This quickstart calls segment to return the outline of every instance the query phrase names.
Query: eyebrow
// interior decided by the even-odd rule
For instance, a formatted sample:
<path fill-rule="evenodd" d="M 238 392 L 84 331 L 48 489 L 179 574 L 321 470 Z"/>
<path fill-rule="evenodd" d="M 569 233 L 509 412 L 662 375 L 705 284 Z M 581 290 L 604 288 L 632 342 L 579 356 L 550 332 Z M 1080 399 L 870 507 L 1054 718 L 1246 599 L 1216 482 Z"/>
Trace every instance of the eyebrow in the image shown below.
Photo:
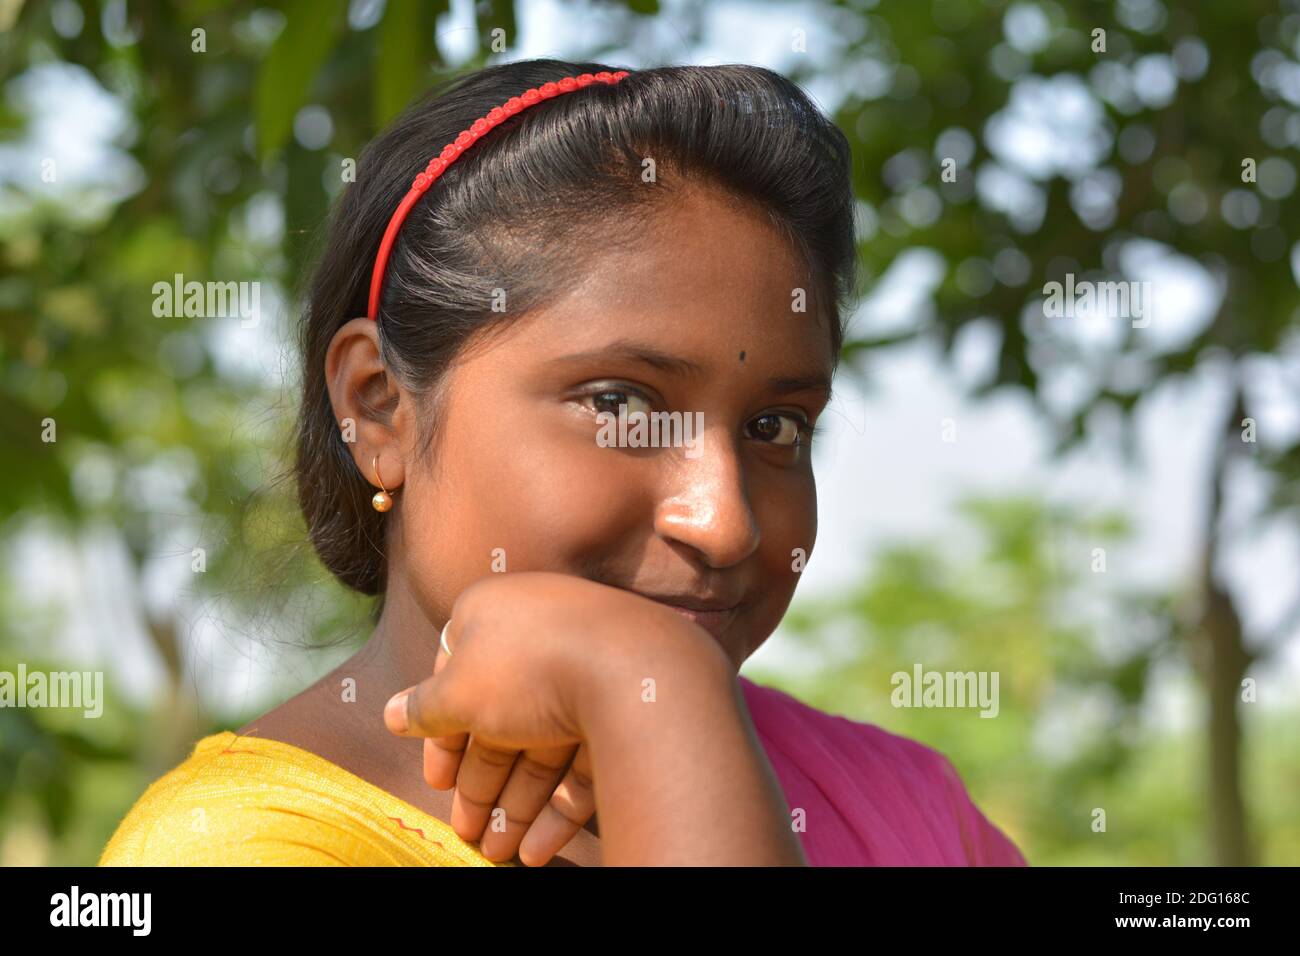
<path fill-rule="evenodd" d="M 705 377 L 709 371 L 703 366 L 690 360 L 669 354 L 649 345 L 627 340 L 618 340 L 603 348 L 564 356 L 553 360 L 553 364 L 582 364 L 597 360 L 620 359 L 647 365 L 669 374 L 681 377 Z M 832 392 L 831 379 L 823 373 L 817 372 L 812 374 L 789 377 L 778 377 L 768 380 L 767 389 L 779 394 L 788 394 L 802 392 L 813 392 L 823 394 L 829 402 Z"/>
<path fill-rule="evenodd" d="M 555 360 L 555 364 L 581 364 L 596 360 L 621 359 L 648 365 L 664 372 L 683 377 L 699 377 L 706 374 L 706 368 L 692 361 L 671 355 L 651 346 L 625 340 L 619 340 L 603 348 L 564 356 Z"/>
<path fill-rule="evenodd" d="M 769 380 L 768 387 L 771 391 L 781 395 L 804 392 L 821 393 L 829 403 L 832 395 L 832 388 L 830 380 L 826 375 L 819 373 L 807 376 L 793 377 L 782 377 Z"/>

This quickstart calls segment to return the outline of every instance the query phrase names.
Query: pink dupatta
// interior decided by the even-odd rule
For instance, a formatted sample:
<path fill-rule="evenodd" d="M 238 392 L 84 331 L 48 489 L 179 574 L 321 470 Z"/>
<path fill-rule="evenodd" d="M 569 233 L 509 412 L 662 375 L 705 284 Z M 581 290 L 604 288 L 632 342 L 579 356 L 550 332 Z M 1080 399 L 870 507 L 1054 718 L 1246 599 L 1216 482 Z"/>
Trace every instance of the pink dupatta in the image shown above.
<path fill-rule="evenodd" d="M 976 808 L 951 762 L 934 749 L 866 723 L 820 711 L 777 689 L 760 686 L 740 675 L 745 702 L 762 745 L 778 777 L 789 807 L 806 811 L 806 829 L 799 834 L 809 863 L 815 866 L 1028 866 L 1018 848 Z"/>

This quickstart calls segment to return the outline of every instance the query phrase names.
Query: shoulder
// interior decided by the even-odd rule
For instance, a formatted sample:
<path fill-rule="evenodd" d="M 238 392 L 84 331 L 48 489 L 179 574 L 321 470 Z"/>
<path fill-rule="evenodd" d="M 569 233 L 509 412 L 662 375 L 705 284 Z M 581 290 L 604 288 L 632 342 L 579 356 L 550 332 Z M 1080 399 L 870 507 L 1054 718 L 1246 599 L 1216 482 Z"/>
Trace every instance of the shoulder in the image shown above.
<path fill-rule="evenodd" d="M 976 806 L 956 768 L 948 757 L 930 746 L 864 721 L 822 711 L 779 689 L 756 684 L 741 677 L 741 684 L 757 730 L 767 749 L 802 773 L 839 788 L 846 806 L 870 807 L 872 815 L 896 825 L 900 832 L 921 821 L 927 831 L 942 833 L 962 858 L 975 865 L 1027 865 L 1017 846 Z"/>
<path fill-rule="evenodd" d="M 293 843 L 307 818 L 289 817 L 276 821 L 276 801 L 269 792 L 267 774 L 256 772 L 232 779 L 229 747 L 239 739 L 233 734 L 225 733 L 203 738 L 185 761 L 152 783 L 123 818 L 100 857 L 100 866 L 250 865 L 281 862 L 311 864 L 336 863 L 327 849 Z M 281 824 L 275 829 L 279 839 L 258 838 L 272 821 Z M 238 839 L 242 831 L 251 839 Z"/>
<path fill-rule="evenodd" d="M 927 779 L 950 785 L 955 781 L 960 786 L 960 779 L 951 763 L 942 753 L 918 741 L 893 733 L 873 724 L 821 710 L 778 688 L 756 684 L 742 677 L 741 681 L 750 710 L 761 733 L 770 733 L 775 724 L 795 730 L 806 739 L 811 737 L 834 748 L 850 747 L 849 754 L 858 758 L 865 757 L 878 764 L 876 770 L 891 769 L 921 774 Z M 842 750 L 833 750 L 838 756 L 845 756 Z"/>
<path fill-rule="evenodd" d="M 126 814 L 101 855 L 100 866 L 303 866 L 492 865 L 470 845 L 461 841 L 450 827 L 318 757 L 287 744 L 225 732 L 201 739 L 187 759 L 152 784 Z"/>

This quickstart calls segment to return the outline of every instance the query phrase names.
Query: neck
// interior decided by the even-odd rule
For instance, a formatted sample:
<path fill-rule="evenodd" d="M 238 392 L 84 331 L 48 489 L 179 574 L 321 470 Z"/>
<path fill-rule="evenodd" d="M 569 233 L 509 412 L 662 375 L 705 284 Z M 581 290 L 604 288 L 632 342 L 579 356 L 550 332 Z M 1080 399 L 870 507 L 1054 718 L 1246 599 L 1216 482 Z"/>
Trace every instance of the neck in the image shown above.
<path fill-rule="evenodd" d="M 431 620 L 423 611 L 407 586 L 403 575 L 391 575 L 385 595 L 383 611 L 366 645 L 353 659 L 367 668 L 372 679 L 395 693 L 420 682 L 432 674 L 438 647 L 438 638 L 445 620 Z"/>

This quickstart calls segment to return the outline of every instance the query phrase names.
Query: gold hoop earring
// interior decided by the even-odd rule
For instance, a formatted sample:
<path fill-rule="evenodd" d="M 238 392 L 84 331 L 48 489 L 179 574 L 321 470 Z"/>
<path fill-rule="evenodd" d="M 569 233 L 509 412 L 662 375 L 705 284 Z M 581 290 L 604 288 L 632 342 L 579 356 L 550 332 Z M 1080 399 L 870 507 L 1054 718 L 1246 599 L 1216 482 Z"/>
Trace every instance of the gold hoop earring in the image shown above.
<path fill-rule="evenodd" d="M 393 504 L 393 500 L 390 494 L 384 486 L 377 469 L 377 455 L 372 460 L 372 469 L 375 475 L 376 481 L 383 490 L 375 494 L 372 498 L 372 505 L 375 510 L 382 513 L 390 510 Z"/>

